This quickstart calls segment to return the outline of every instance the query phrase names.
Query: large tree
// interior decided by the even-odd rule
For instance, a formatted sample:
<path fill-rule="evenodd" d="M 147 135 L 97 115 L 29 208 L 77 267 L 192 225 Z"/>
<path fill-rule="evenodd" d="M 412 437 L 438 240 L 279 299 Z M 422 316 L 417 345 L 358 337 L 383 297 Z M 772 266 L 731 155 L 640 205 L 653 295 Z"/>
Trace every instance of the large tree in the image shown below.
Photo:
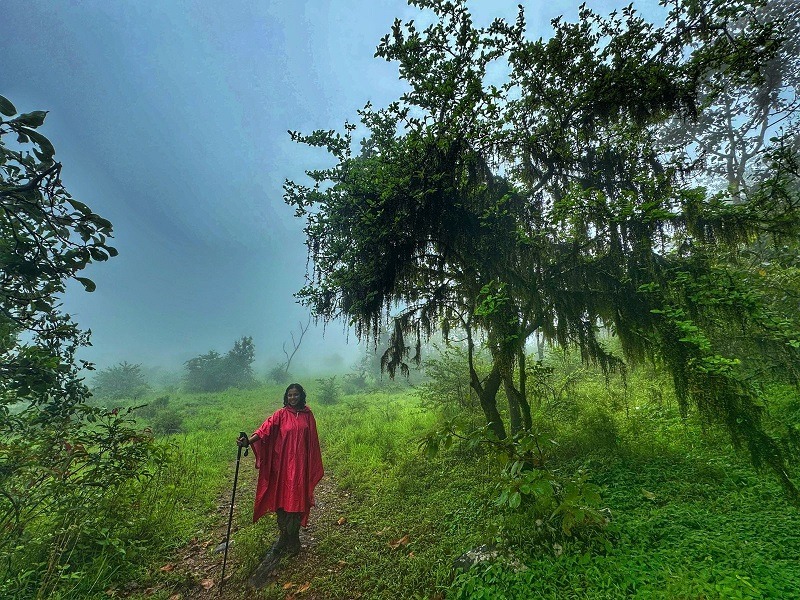
<path fill-rule="evenodd" d="M 482 334 L 494 360 L 490 374 L 482 380 L 472 368 L 472 386 L 497 437 L 507 435 L 494 399 L 500 386 L 506 389 L 512 433 L 531 426 L 525 391 L 525 348 L 528 337 L 537 332 L 560 344 L 578 346 L 583 357 L 611 369 L 625 364 L 602 344 L 601 331 L 610 329 L 620 340 L 625 359 L 659 359 L 671 371 L 682 408 L 697 407 L 707 418 L 725 423 L 735 443 L 747 445 L 755 462 L 769 464 L 791 491 L 780 444 L 762 430 L 762 400 L 742 372 L 742 358 L 721 345 L 729 323 L 760 336 L 772 360 L 790 366 L 797 358 L 797 313 L 782 319 L 747 283 L 735 259 L 737 251 L 757 236 L 768 244 L 776 241 L 763 233 L 797 233 L 796 187 L 792 188 L 791 147 L 773 155 L 774 188 L 762 186 L 744 202 L 732 202 L 730 193 L 712 194 L 687 179 L 689 153 L 665 145 L 665 129 L 676 121 L 696 122 L 708 104 L 698 102 L 701 88 L 709 96 L 708 73 L 724 71 L 731 85 L 747 91 L 786 39 L 775 24 L 748 18 L 752 2 L 676 2 L 662 27 L 647 22 L 629 7 L 604 19 L 583 7 L 575 24 L 554 19 L 551 39 L 528 40 L 523 10 L 514 24 L 497 20 L 488 28 L 475 28 L 465 2 L 426 0 L 412 3 L 434 11 L 438 21 L 423 31 L 397 21 L 378 47 L 377 55 L 398 62 L 409 91 L 383 111 L 365 107 L 359 116 L 368 133 L 358 153 L 352 151 L 354 125 L 347 124 L 344 132 L 293 133 L 297 141 L 327 148 L 338 161 L 333 168 L 309 172 L 313 186 L 286 182 L 286 200 L 307 218 L 307 241 L 313 272 L 300 297 L 323 319 L 347 317 L 359 336 L 374 336 L 387 321 L 395 324 L 385 363 L 391 373 L 405 363 L 412 334 L 418 359 L 421 340 L 436 329 L 457 326 L 467 331 L 471 358 L 477 334 Z"/>

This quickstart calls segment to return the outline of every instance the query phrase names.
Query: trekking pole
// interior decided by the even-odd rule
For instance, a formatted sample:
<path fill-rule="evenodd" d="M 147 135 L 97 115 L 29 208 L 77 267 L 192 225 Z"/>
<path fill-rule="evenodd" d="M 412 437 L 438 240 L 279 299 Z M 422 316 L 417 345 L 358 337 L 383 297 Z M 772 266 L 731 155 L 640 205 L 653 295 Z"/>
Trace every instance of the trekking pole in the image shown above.
<path fill-rule="evenodd" d="M 234 508 L 235 497 L 240 463 L 242 452 L 242 446 L 238 446 L 237 458 L 235 472 L 230 510 L 225 543 L 222 573 L 219 590 L 219 595 L 221 596 L 225 578 L 225 572 L 227 559 L 228 547 L 230 543 L 230 537 Z M 247 438 L 247 434 L 244 432 L 240 432 L 239 438 Z M 248 449 L 245 447 L 244 455 L 248 456 Z"/>

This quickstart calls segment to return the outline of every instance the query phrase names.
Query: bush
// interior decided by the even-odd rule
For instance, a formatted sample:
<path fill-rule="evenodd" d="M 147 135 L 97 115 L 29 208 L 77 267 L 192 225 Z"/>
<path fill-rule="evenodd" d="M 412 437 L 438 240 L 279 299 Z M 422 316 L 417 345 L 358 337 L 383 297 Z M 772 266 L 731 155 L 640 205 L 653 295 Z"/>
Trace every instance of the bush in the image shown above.
<path fill-rule="evenodd" d="M 425 406 L 433 409 L 448 418 L 467 412 L 474 412 L 479 409 L 479 405 L 470 385 L 470 377 L 467 353 L 465 349 L 455 345 L 450 345 L 443 350 L 437 347 L 437 353 L 426 360 L 424 364 L 424 370 L 427 380 L 420 386 L 419 394 Z M 479 355 L 476 359 L 478 371 L 482 373 L 486 370 L 485 361 Z"/>
<path fill-rule="evenodd" d="M 179 433 L 183 431 L 183 418 L 175 409 L 171 409 L 159 413 L 153 420 L 151 424 L 152 431 L 157 434 L 164 435 Z"/>
<path fill-rule="evenodd" d="M 343 379 L 342 390 L 346 395 L 353 395 L 367 391 L 368 387 L 369 387 L 366 374 L 362 372 L 352 372 L 346 374 Z"/>
<path fill-rule="evenodd" d="M 150 403 L 143 406 L 138 409 L 138 414 L 145 417 L 149 418 L 154 416 L 165 409 L 168 405 L 170 398 L 169 396 L 160 396 Z"/>
<path fill-rule="evenodd" d="M 616 420 L 612 414 L 600 407 L 592 406 L 582 410 L 576 422 L 573 440 L 575 444 L 575 455 L 586 455 L 592 452 L 614 450 L 618 448 L 620 437 L 619 429 Z"/>
<path fill-rule="evenodd" d="M 286 369 L 284 364 L 277 364 L 269 370 L 267 377 L 268 381 L 277 384 L 282 385 L 287 384 L 290 380 L 292 376 Z"/>
<path fill-rule="evenodd" d="M 125 398 L 136 399 L 141 397 L 151 389 L 143 373 L 141 364 L 131 364 L 124 361 L 115 366 L 104 369 L 98 372 L 94 379 L 93 386 L 93 394 L 99 397 L 110 399 L 121 399 Z"/>
<path fill-rule="evenodd" d="M 329 377 L 316 379 L 319 385 L 319 392 L 316 400 L 321 404 L 326 405 L 336 404 L 339 400 L 341 396 L 341 390 L 339 385 L 336 380 L 336 376 Z"/>

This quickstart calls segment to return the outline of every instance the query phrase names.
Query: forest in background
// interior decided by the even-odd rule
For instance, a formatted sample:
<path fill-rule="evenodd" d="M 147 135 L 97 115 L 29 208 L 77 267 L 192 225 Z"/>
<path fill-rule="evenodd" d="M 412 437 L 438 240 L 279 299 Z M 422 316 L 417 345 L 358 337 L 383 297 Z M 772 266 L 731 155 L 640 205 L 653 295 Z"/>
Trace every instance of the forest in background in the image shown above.
<path fill-rule="evenodd" d="M 648 23 L 631 6 L 605 17 L 583 8 L 576 23 L 554 20 L 551 39 L 529 40 L 522 8 L 516 22 L 474 28 L 465 2 L 420 0 L 411 3 L 436 15 L 426 30 L 397 20 L 375 55 L 396 63 L 409 91 L 386 108 L 365 107 L 343 131 L 291 132 L 295 141 L 328 150 L 335 165 L 307 172 L 311 183 L 285 182 L 286 200 L 305 221 L 310 271 L 298 298 L 322 321 L 346 319 L 360 339 L 380 350 L 380 371 L 407 375 L 416 363 L 428 372 L 417 392 L 374 390 L 375 384 L 340 373 L 314 373 L 327 454 L 340 485 L 392 523 L 397 550 L 419 539 L 404 557 L 359 544 L 339 546 L 345 565 L 359 564 L 364 597 L 499 597 L 520 597 L 540 584 L 544 597 L 568 587 L 576 597 L 783 597 L 797 589 L 796 544 L 787 534 L 797 519 L 799 297 L 797 80 L 800 66 L 800 8 L 791 2 L 677 0 L 661 24 Z M 183 594 L 180 582 L 159 583 L 151 561 L 167 557 L 206 525 L 231 463 L 219 431 L 253 416 L 278 387 L 263 388 L 252 371 L 253 339 L 242 337 L 226 355 L 211 351 L 187 362 L 179 393 L 155 395 L 145 381 L 123 393 L 112 389 L 125 376 L 136 382 L 139 363 L 122 363 L 99 372 L 95 399 L 84 376 L 92 367 L 76 357 L 90 337 L 58 305 L 67 281 L 74 278 L 90 293 L 96 285 L 81 273 L 90 263 L 113 259 L 112 224 L 64 190 L 53 144 L 40 133 L 47 111 L 21 112 L 0 95 L 0 216 L 2 283 L 0 323 L 0 564 L 3 592 L 14 597 L 76 598 L 140 594 L 138 582 L 156 581 L 149 594 Z M 449 567 L 458 554 L 481 542 L 501 548 L 503 560 L 456 576 Z M 316 573 L 320 597 L 352 597 L 334 576 Z M 290 351 L 271 374 L 275 381 L 289 376 Z M 411 514 L 396 514 L 383 502 L 405 498 Z M 734 551 L 743 527 L 756 549 Z M 352 419 L 363 402 L 375 419 Z M 353 507 L 358 523 L 373 525 L 368 514 Z M 404 584 L 401 592 L 380 573 L 394 574 Z M 423 490 L 441 492 L 433 506 Z M 208 445 L 208 455 L 186 451 Z"/>

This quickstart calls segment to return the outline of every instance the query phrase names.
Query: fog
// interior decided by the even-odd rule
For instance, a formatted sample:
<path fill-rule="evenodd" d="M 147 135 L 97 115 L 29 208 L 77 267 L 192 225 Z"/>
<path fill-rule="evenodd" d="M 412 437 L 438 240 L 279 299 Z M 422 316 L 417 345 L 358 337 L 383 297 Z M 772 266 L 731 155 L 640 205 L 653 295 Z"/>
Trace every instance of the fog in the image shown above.
<path fill-rule="evenodd" d="M 21 111 L 50 110 L 42 132 L 54 143 L 69 193 L 113 223 L 118 257 L 90 267 L 84 274 L 97 282 L 97 290 L 90 294 L 71 284 L 62 305 L 92 337 L 93 345 L 80 355 L 101 368 L 125 361 L 177 370 L 185 360 L 213 349 L 224 354 L 240 336 L 253 336 L 257 352 L 255 370 L 259 375 L 284 358 L 282 346 L 309 316 L 292 295 L 303 286 L 307 262 L 302 223 L 281 199 L 284 179 L 302 179 L 304 170 L 322 165 L 324 156 L 292 143 L 286 131 L 341 128 L 368 100 L 380 108 L 403 93 L 396 65 L 373 58 L 375 47 L 397 17 L 424 23 L 431 18 L 398 0 L 333 0 L 108 2 L 101 0 L 77 3 L 46 0 L 6 0 L 0 8 L 0 91 Z M 343 323 L 312 326 L 292 364 L 298 368 L 347 368 L 362 351 Z M 528 2 L 527 15 L 531 29 L 547 36 L 549 19 L 561 14 L 574 19 L 578 1 Z M 518 1 L 472 2 L 478 24 L 487 24 L 495 16 L 515 19 Z M 589 5 L 606 12 L 609 4 L 596 2 Z"/>

